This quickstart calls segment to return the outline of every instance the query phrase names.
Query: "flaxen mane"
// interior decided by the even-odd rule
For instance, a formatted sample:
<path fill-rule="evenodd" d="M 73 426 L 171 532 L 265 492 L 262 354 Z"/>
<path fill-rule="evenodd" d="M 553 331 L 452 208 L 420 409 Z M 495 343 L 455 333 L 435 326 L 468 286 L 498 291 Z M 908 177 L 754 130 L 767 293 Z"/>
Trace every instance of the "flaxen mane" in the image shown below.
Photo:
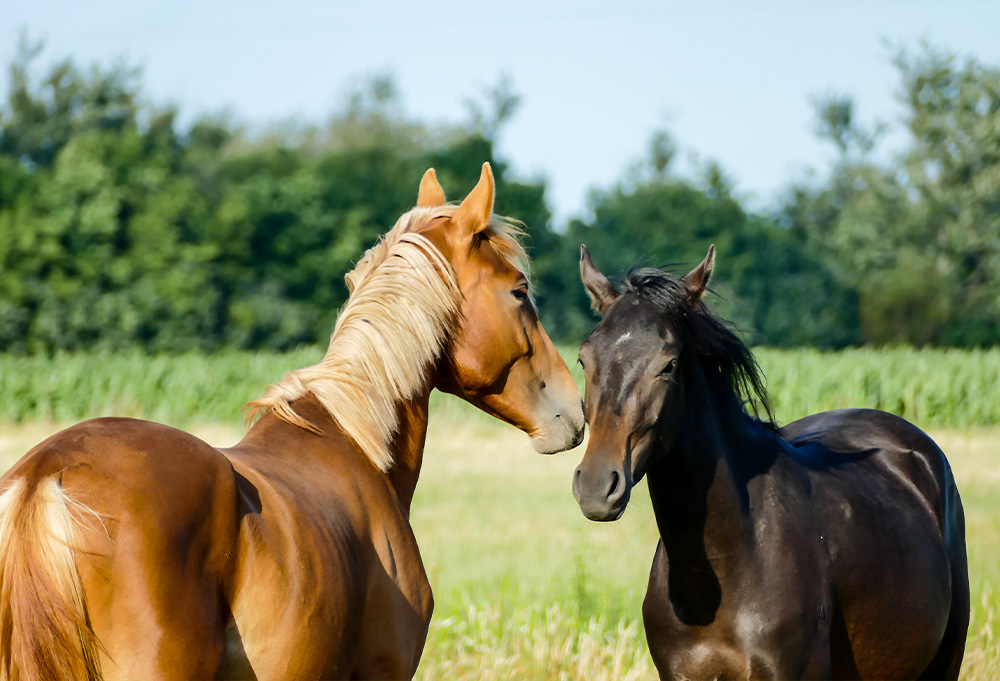
<path fill-rule="evenodd" d="M 351 295 L 337 319 L 327 352 L 319 364 L 289 372 L 281 381 L 270 386 L 263 397 L 246 404 L 248 422 L 271 411 L 283 420 L 315 432 L 320 430 L 295 411 L 290 403 L 311 392 L 351 438 L 381 471 L 390 470 L 394 458 L 389 445 L 398 427 L 398 405 L 424 390 L 431 370 L 460 319 L 461 294 L 453 267 L 430 241 L 414 231 L 437 217 L 450 217 L 457 207 L 443 206 L 434 208 L 416 208 L 403 215 L 389 232 L 360 259 L 353 271 L 344 276 Z M 495 216 L 479 238 L 486 239 L 501 257 L 522 269 L 527 259 L 517 237 L 519 233 L 511 221 Z"/>

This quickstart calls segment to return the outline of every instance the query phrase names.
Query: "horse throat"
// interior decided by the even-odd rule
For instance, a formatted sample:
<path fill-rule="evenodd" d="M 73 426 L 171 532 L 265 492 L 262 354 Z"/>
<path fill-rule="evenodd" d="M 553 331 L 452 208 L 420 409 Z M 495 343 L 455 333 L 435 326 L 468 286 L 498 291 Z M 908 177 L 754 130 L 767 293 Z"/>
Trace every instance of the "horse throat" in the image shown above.
<path fill-rule="evenodd" d="M 685 411 L 682 428 L 672 449 L 663 452 L 647 475 L 647 483 L 657 524 L 666 556 L 670 599 L 678 618 L 691 625 L 703 625 L 713 622 L 720 605 L 726 577 L 738 570 L 753 545 L 749 531 L 748 470 L 738 458 L 743 454 L 757 459 L 758 440 L 742 414 L 732 414 L 730 409 L 720 409 L 699 366 L 684 371 Z"/>
<path fill-rule="evenodd" d="M 682 456 L 675 450 L 649 470 L 647 482 L 653 509 L 663 548 L 666 554 L 670 600 L 679 619 L 691 625 L 706 625 L 713 621 L 721 601 L 721 586 L 712 556 L 720 550 L 720 539 L 709 525 L 709 502 L 718 472 L 718 460 L 699 461 L 679 460 Z"/>

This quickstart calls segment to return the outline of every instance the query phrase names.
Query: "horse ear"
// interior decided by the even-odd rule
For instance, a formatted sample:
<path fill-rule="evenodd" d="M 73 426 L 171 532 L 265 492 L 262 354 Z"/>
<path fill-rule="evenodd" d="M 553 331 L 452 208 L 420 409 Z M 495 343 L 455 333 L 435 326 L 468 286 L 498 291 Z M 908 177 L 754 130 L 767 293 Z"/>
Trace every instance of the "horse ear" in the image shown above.
<path fill-rule="evenodd" d="M 477 185 L 456 210 L 451 219 L 453 223 L 465 226 L 471 234 L 476 234 L 488 226 L 493 209 L 495 188 L 494 179 L 489 162 L 483 164 L 481 177 Z"/>
<path fill-rule="evenodd" d="M 713 272 L 715 261 L 715 250 L 714 244 L 709 247 L 707 255 L 701 263 L 681 279 L 687 290 L 692 303 L 697 304 L 702 300 Z"/>
<path fill-rule="evenodd" d="M 591 299 L 593 307 L 599 314 L 603 315 L 609 306 L 619 298 L 621 294 L 616 290 L 607 278 L 593 263 L 586 245 L 581 245 L 581 258 L 580 263 L 581 279 Z"/>
<path fill-rule="evenodd" d="M 417 203 L 417 207 L 437 207 L 445 204 L 446 200 L 444 192 L 437 179 L 434 168 L 429 168 L 423 176 L 419 187 Z"/>

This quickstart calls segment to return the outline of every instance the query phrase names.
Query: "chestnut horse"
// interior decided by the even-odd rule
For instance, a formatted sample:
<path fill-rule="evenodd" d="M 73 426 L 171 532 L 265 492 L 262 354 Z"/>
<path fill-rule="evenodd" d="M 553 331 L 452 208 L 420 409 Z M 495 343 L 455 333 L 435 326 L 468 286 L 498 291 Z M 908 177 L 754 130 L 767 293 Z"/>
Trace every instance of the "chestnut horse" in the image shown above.
<path fill-rule="evenodd" d="M 0 499 L 0 677 L 10 679 L 409 678 L 417 668 L 431 615 L 432 595 L 408 517 L 422 459 L 431 389 L 447 390 L 528 433 L 537 450 L 546 454 L 575 446 L 583 437 L 581 398 L 567 368 L 539 323 L 520 264 L 525 256 L 510 222 L 492 215 L 494 184 L 488 164 L 478 184 L 460 206 L 448 205 L 432 169 L 422 178 L 417 207 L 403 216 L 346 278 L 352 294 L 338 318 L 326 355 L 319 364 L 292 372 L 249 406 L 260 418 L 238 445 L 219 450 L 188 434 L 163 425 L 125 418 L 99 418 L 66 429 L 35 447 L 3 477 Z"/>
<path fill-rule="evenodd" d="M 581 262 L 582 281 L 603 318 L 580 348 L 586 381 L 585 413 L 590 429 L 589 444 L 573 480 L 574 493 L 586 517 L 603 522 L 618 519 L 628 503 L 632 486 L 645 475 L 660 536 L 643 605 L 643 618 L 651 655 L 662 679 L 958 679 L 969 621 L 969 586 L 962 504 L 945 455 L 925 433 L 899 417 L 875 410 L 849 409 L 811 415 L 780 429 L 774 426 L 760 369 L 749 349 L 701 302 L 714 265 L 714 247 L 699 266 L 681 279 L 654 268 L 630 271 L 620 293 L 596 267 L 583 247 Z"/>

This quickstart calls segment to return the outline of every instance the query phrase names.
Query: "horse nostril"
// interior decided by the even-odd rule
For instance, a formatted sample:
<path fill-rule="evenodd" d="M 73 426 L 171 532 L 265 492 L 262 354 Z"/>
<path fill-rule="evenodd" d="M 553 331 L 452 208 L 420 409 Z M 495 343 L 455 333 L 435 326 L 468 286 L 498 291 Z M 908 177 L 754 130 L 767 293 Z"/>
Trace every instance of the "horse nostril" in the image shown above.
<path fill-rule="evenodd" d="M 542 381 L 540 387 L 540 389 L 544 389 L 546 388 L 546 384 L 545 381 Z"/>
<path fill-rule="evenodd" d="M 617 471 L 613 471 L 612 474 L 611 484 L 606 497 L 610 500 L 614 496 L 619 484 L 620 477 Z"/>

